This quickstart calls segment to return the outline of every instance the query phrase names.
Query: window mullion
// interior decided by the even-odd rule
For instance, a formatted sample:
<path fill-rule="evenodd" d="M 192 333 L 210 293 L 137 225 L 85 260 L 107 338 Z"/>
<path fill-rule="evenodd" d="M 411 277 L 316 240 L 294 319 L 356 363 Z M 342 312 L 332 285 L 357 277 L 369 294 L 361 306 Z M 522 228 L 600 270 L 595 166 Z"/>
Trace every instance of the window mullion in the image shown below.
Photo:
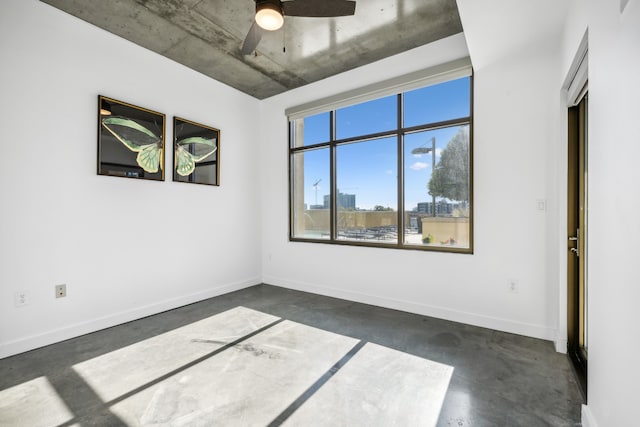
<path fill-rule="evenodd" d="M 404 208 L 404 134 L 400 131 L 403 127 L 403 97 L 401 93 L 397 95 L 397 189 L 397 245 L 401 247 L 404 242 L 404 229 L 405 231 Z"/>
<path fill-rule="evenodd" d="M 334 241 L 338 239 L 337 232 L 337 186 L 336 163 L 336 145 L 335 141 L 336 133 L 336 111 L 334 110 L 330 112 L 330 207 L 329 205 L 330 213 L 330 240 Z"/>

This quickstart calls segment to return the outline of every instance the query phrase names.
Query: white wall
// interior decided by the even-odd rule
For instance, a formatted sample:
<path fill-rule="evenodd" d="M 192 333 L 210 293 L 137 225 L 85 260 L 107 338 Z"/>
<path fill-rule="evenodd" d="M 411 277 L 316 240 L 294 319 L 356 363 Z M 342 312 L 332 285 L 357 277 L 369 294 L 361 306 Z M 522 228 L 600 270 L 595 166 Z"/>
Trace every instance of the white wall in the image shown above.
<path fill-rule="evenodd" d="M 547 125 L 558 113 L 560 101 L 555 81 L 559 51 L 548 41 L 535 46 L 525 54 L 502 57 L 475 69 L 475 137 L 474 141 L 475 231 L 475 255 L 466 255 L 288 242 L 288 195 L 286 129 L 285 108 L 468 55 L 464 36 L 458 35 L 266 100 L 261 105 L 261 154 L 264 164 L 262 185 L 263 203 L 263 277 L 265 282 L 439 317 L 547 339 L 555 339 L 558 325 L 558 283 L 549 281 L 547 275 L 547 213 L 537 211 L 537 199 L 550 199 L 547 168 L 548 146 L 558 140 L 558 129 Z M 508 279 L 518 279 L 521 289 L 515 294 L 506 292 Z"/>
<path fill-rule="evenodd" d="M 544 277 L 536 289 L 543 294 L 542 306 L 546 312 L 549 327 L 555 329 L 555 337 L 551 337 L 553 330 L 549 330 L 549 338 L 554 339 L 557 351 L 566 352 L 566 266 L 566 178 L 566 106 L 557 75 L 562 52 L 559 45 L 568 5 L 554 0 L 541 0 L 525 3 L 506 0 L 457 0 L 465 35 L 477 75 L 489 76 L 494 87 L 476 98 L 485 105 L 482 123 L 476 118 L 476 126 L 485 127 L 492 134 L 504 139 L 510 133 L 518 143 L 507 144 L 512 156 L 519 152 L 531 161 L 526 163 L 507 161 L 516 184 L 522 186 L 535 185 L 538 200 L 546 202 L 546 211 L 541 214 L 545 223 L 542 228 L 530 229 L 533 219 L 530 215 L 512 216 L 521 220 L 521 230 L 515 232 L 515 227 L 510 231 L 524 239 L 513 239 L 512 250 L 523 256 L 529 256 L 527 234 L 532 231 L 543 240 L 541 258 L 532 257 L 531 261 L 544 271 Z M 514 197 L 530 197 L 535 193 L 526 191 Z M 513 178 L 503 175 L 500 180 L 511 182 Z M 506 91 L 507 96 L 494 96 Z M 499 126 L 503 117 L 506 125 Z M 489 162 L 490 167 L 501 168 Z"/>
<path fill-rule="evenodd" d="M 588 405 L 582 419 L 587 426 L 613 426 L 632 425 L 636 423 L 637 385 L 640 381 L 640 375 L 635 367 L 640 353 L 640 311 L 637 304 L 640 299 L 640 272 L 636 266 L 638 256 L 637 241 L 640 234 L 640 192 L 636 189 L 640 179 L 640 156 L 640 88 L 637 71 L 640 67 L 640 0 L 630 0 L 624 13 L 620 14 L 620 2 L 608 0 L 573 1 L 566 27 L 563 50 L 565 58 L 571 58 L 575 53 L 579 41 L 587 26 L 589 31 L 589 206 L 588 326 L 589 330 Z M 566 67 L 571 59 L 566 59 L 562 62 Z"/>
<path fill-rule="evenodd" d="M 0 357 L 171 308 L 260 282 L 260 235 L 256 143 L 259 139 L 256 127 L 246 125 L 260 113 L 257 100 L 35 0 L 3 0 L 0 16 L 0 145 Z M 172 148 L 167 149 L 165 183 L 96 175 L 97 139 L 97 99 L 98 93 L 167 114 L 166 136 L 171 148 L 173 115 L 179 116 L 221 129 L 221 187 L 215 187 L 171 182 Z M 14 308 L 14 292 L 28 291 L 29 305 Z M 67 283 L 68 298 L 54 300 L 54 284 Z"/>

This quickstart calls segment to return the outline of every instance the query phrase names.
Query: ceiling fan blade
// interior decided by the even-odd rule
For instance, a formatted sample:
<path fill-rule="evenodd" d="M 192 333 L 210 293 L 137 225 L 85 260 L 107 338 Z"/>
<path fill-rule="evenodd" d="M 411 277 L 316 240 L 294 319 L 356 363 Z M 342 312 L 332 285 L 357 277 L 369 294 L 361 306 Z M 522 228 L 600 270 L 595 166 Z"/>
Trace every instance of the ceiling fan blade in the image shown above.
<path fill-rule="evenodd" d="M 356 1 L 347 0 L 291 0 L 287 1 L 282 1 L 282 6 L 285 16 L 314 17 L 326 17 L 349 16 L 355 14 Z"/>
<path fill-rule="evenodd" d="M 244 55 L 249 55 L 253 53 L 256 49 L 262 37 L 263 31 L 261 27 L 254 21 L 244 41 L 240 52 Z"/>

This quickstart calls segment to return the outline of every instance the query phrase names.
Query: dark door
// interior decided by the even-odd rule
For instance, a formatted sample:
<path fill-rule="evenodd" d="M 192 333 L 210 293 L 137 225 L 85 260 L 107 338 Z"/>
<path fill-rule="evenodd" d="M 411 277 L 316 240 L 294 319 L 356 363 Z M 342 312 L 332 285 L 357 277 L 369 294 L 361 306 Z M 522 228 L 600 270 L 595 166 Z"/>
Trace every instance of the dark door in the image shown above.
<path fill-rule="evenodd" d="M 587 198 L 588 172 L 587 168 L 588 126 L 588 94 L 585 95 L 576 106 L 569 109 L 568 174 L 568 227 L 567 232 L 568 270 L 568 353 L 576 373 L 578 381 L 586 402 L 587 394 L 588 335 L 587 312 L 587 267 L 588 248 L 587 241 L 588 221 Z"/>

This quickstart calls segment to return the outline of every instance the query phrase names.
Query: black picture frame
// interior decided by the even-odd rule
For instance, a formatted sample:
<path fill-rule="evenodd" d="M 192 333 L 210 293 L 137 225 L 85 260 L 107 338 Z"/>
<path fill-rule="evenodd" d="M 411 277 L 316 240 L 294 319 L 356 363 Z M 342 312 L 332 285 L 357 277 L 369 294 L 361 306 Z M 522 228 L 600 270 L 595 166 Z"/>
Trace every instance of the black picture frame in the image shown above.
<path fill-rule="evenodd" d="M 159 181 L 164 181 L 165 145 L 165 115 L 158 112 L 104 96 L 98 95 L 98 150 L 97 171 L 98 175 L 103 175 Z"/>
<path fill-rule="evenodd" d="M 174 117 L 174 158 L 173 181 L 216 186 L 220 186 L 220 129 L 198 123 L 179 117 Z"/>

